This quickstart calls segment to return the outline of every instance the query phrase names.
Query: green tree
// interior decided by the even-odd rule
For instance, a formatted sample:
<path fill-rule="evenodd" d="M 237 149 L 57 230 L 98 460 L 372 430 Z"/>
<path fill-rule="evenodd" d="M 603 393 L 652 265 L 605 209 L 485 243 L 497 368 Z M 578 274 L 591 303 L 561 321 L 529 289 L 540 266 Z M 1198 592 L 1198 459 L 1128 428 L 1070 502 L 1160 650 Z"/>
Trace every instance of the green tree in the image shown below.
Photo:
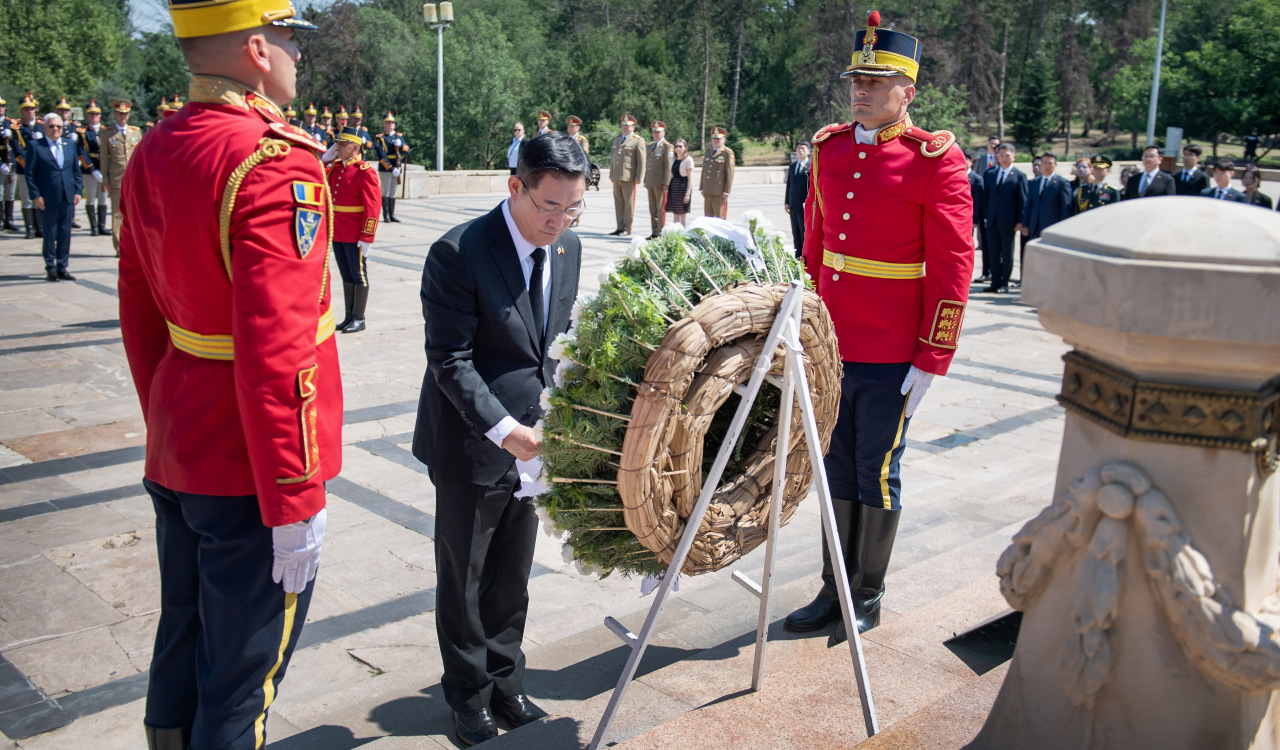
<path fill-rule="evenodd" d="M 1052 64 L 1046 55 L 1038 53 L 1031 58 L 1023 72 L 1023 79 L 1012 121 L 1014 139 L 1034 151 L 1052 129 L 1055 117 L 1054 102 L 1056 95 Z"/>
<path fill-rule="evenodd" d="M 529 89 L 529 80 L 525 68 L 513 57 L 513 48 L 497 23 L 482 14 L 463 15 L 451 31 L 452 39 L 445 49 L 445 140 L 446 162 L 478 165 L 489 170 L 504 156 L 510 140 L 510 127 L 515 120 L 524 118 L 521 93 Z"/>
<path fill-rule="evenodd" d="M 0 37 L 8 41 L 0 45 L 0 90 L 34 91 L 44 105 L 50 105 L 63 94 L 76 101 L 92 96 L 97 81 L 112 73 L 129 41 L 126 31 L 127 14 L 118 2 L 102 0 L 9 0 L 0 4 Z"/>
<path fill-rule="evenodd" d="M 917 94 L 910 106 L 910 114 L 913 122 L 928 131 L 949 130 L 955 134 L 959 143 L 964 144 L 970 140 L 970 134 L 966 125 L 969 97 L 969 92 L 962 86 L 949 85 L 945 87 L 923 85 L 917 87 Z"/>

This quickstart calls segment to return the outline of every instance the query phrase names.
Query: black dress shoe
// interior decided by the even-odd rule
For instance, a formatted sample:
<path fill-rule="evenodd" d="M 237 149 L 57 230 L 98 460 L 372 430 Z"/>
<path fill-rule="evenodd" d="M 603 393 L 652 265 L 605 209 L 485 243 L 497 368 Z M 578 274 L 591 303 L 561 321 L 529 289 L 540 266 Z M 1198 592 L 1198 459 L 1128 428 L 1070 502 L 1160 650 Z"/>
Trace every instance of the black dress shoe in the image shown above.
<path fill-rule="evenodd" d="M 524 693 L 510 697 L 497 699 L 493 703 L 493 707 L 499 717 L 503 719 L 514 728 L 526 725 L 548 716 L 546 712 L 537 707 Z"/>
<path fill-rule="evenodd" d="M 619 229 L 609 233 L 609 236 L 620 236 L 625 234 L 625 230 Z"/>
<path fill-rule="evenodd" d="M 58 270 L 57 275 L 58 279 L 68 281 L 75 281 L 75 277 L 65 270 Z"/>
<path fill-rule="evenodd" d="M 46 273 L 46 282 L 57 282 L 59 279 L 58 275 L 54 272 L 51 271 Z"/>
<path fill-rule="evenodd" d="M 348 325 L 341 329 L 341 333 L 348 334 L 364 331 L 366 328 L 366 324 L 364 319 L 353 319 Z"/>
<path fill-rule="evenodd" d="M 788 630 L 794 632 L 810 632 L 824 628 L 833 622 L 839 621 L 842 617 L 838 595 L 836 591 L 828 587 L 824 586 L 813 601 L 808 605 L 793 612 L 784 619 L 784 627 Z"/>
<path fill-rule="evenodd" d="M 1008 284 L 999 288 L 997 292 L 1001 294 L 1008 294 L 1010 291 Z"/>
<path fill-rule="evenodd" d="M 985 293 L 998 293 L 999 288 L 993 285 L 987 287 L 982 290 Z"/>
<path fill-rule="evenodd" d="M 462 712 L 454 711 L 453 715 L 457 737 L 464 746 L 470 747 L 498 736 L 498 729 L 492 713 L 488 707 Z"/>

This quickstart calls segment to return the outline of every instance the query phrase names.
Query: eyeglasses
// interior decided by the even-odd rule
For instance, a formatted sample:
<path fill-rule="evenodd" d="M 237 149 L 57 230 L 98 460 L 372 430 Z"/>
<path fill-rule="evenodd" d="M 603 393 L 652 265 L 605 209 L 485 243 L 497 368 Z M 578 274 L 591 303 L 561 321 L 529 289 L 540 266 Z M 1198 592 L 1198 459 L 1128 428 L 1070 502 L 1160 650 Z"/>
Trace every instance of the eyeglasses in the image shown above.
<path fill-rule="evenodd" d="M 557 218 L 562 216 L 568 219 L 575 219 L 582 215 L 585 210 L 585 197 L 575 204 L 564 209 L 545 208 L 538 204 L 526 186 L 524 190 L 543 218 Z"/>

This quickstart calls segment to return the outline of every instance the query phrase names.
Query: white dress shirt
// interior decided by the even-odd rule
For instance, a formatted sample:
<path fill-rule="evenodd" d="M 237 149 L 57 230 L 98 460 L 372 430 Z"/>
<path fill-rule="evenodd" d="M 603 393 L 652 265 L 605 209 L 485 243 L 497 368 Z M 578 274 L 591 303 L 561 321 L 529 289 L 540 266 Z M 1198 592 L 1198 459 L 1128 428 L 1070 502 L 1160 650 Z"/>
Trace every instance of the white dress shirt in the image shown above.
<path fill-rule="evenodd" d="M 997 186 L 1002 185 L 1004 181 L 1008 178 L 1014 166 L 1010 165 L 1010 167 L 1002 169 L 997 166 Z"/>
<path fill-rule="evenodd" d="M 872 145 L 876 145 L 875 140 L 876 135 L 881 128 L 870 130 L 865 129 L 861 123 L 857 123 L 855 127 L 855 142 L 859 144 Z"/>
<path fill-rule="evenodd" d="M 502 207 L 504 218 L 518 255 L 525 283 L 528 289 L 535 264 L 532 255 L 536 247 L 523 236 L 514 221 L 510 211 L 509 200 L 503 202 Z M 549 245 L 543 246 L 546 254 L 542 276 L 543 315 L 542 328 L 545 334 L 551 298 L 551 268 L 553 254 Z M 520 423 L 511 416 L 507 416 L 484 434 L 500 448 L 505 439 Z"/>
<path fill-rule="evenodd" d="M 522 138 L 513 138 L 513 142 L 508 149 L 508 163 L 510 168 L 516 168 L 518 164 L 518 156 L 522 141 Z"/>

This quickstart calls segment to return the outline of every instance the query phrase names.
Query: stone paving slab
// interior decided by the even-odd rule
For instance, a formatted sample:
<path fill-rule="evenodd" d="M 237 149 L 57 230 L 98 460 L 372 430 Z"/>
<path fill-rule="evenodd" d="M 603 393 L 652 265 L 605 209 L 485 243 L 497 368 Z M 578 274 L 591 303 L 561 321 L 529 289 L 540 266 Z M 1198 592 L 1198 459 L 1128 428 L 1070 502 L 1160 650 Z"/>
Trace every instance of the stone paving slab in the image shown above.
<path fill-rule="evenodd" d="M 119 337 L 116 280 L 109 240 L 75 233 L 72 248 L 73 283 L 43 283 L 37 243 L 0 234 L 0 309 L 9 325 L 0 340 L 0 660 L 0 730 L 26 734 L 12 748 L 141 748 L 142 703 L 157 612 L 153 509 L 140 484 L 145 435 Z M 272 748 L 455 748 L 439 685 L 440 664 L 434 625 L 434 489 L 409 450 L 425 363 L 418 291 L 421 265 L 431 241 L 455 224 L 487 213 L 503 196 L 478 194 L 399 202 L 400 224 L 384 224 L 370 257 L 369 330 L 356 336 L 338 335 L 346 412 L 342 477 L 330 485 L 330 528 L 307 629 L 267 723 Z M 1065 348 L 1015 297 L 973 294 L 960 351 L 949 377 L 938 379 L 910 427 L 904 467 L 904 518 L 891 572 L 882 627 L 866 639 L 874 690 L 884 692 L 882 722 L 911 726 L 911 716 L 971 708 L 977 676 L 940 642 L 1004 609 L 991 572 L 1011 533 L 1049 501 L 1064 415 L 1054 400 Z M 612 736 L 646 748 L 670 727 L 670 744 L 693 745 L 715 737 L 698 721 L 721 714 L 743 718 L 742 748 L 798 743 L 810 735 L 841 746 L 864 737 L 845 648 L 825 649 L 826 634 L 796 639 L 773 625 L 769 680 L 762 694 L 747 694 L 757 604 L 725 571 L 686 580 L 669 603 Z M 559 541 L 541 535 L 536 546 L 526 643 L 529 692 L 554 715 L 543 723 L 504 735 L 494 746 L 575 748 L 588 742 L 628 653 L 601 621 L 608 614 L 638 632 L 650 604 L 633 579 L 584 577 L 562 562 Z M 811 496 L 779 537 L 773 619 L 810 600 L 820 565 L 817 507 Z M 597 289 L 599 269 L 625 249 L 630 238 L 613 238 L 609 195 L 592 191 L 580 233 L 585 248 L 581 292 Z M 731 212 L 762 210 L 780 229 L 788 226 L 778 186 L 746 186 L 735 194 Z M 818 727 L 791 701 L 822 700 L 832 713 Z M 763 546 L 735 566 L 758 581 L 763 563 Z M 635 228 L 644 235 L 647 206 L 640 195 Z M 9 688 L 24 691 L 16 709 L 3 699 Z"/>

